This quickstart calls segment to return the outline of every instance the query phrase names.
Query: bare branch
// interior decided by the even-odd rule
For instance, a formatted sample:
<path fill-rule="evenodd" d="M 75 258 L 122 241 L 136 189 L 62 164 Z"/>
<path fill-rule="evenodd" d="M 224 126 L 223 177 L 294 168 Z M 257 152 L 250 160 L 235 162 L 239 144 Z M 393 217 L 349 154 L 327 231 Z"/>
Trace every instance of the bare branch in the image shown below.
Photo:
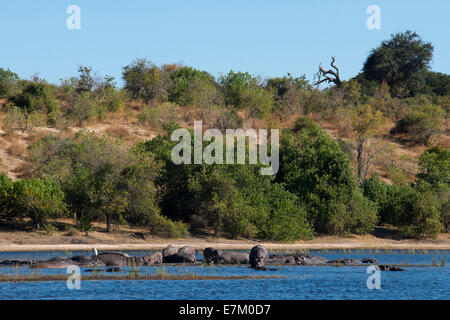
<path fill-rule="evenodd" d="M 341 82 L 339 74 L 339 70 L 335 65 L 335 59 L 333 56 L 332 59 L 331 66 L 337 71 L 333 71 L 332 69 L 328 70 L 324 70 L 321 65 L 320 67 L 319 65 L 318 80 L 314 85 L 318 85 L 324 82 L 330 83 L 334 83 L 336 86 L 340 87 L 342 83 Z"/>

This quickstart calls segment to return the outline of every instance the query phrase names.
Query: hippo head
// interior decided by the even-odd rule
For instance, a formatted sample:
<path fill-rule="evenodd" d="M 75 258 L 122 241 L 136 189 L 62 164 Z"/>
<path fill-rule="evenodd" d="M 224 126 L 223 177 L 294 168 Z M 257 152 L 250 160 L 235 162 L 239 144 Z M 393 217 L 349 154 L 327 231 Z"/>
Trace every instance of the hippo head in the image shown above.
<path fill-rule="evenodd" d="M 250 262 L 251 266 L 255 268 L 259 268 L 263 267 L 268 256 L 268 254 L 267 250 L 263 247 L 259 245 L 254 247 L 253 247 L 250 253 Z"/>
<path fill-rule="evenodd" d="M 174 246 L 170 244 L 171 245 L 169 245 L 162 250 L 162 253 L 163 257 L 166 257 L 173 254 L 177 253 L 178 251 Z"/>
<path fill-rule="evenodd" d="M 204 249 L 203 254 L 205 262 L 209 263 L 212 262 L 217 263 L 221 261 L 219 261 L 220 253 L 217 249 L 210 247 Z"/>

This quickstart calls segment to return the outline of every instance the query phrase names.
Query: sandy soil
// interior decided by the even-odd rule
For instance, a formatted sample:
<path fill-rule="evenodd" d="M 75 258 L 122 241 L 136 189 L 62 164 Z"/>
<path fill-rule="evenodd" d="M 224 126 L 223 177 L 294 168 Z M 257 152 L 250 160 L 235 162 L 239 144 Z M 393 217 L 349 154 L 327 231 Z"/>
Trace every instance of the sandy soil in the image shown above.
<path fill-rule="evenodd" d="M 39 232 L 30 233 L 24 232 L 0 231 L 0 252 L 15 251 L 58 251 L 91 250 L 95 247 L 99 250 L 159 250 L 170 244 L 177 246 L 189 245 L 199 250 L 212 246 L 218 249 L 249 249 L 255 245 L 260 244 L 271 250 L 294 250 L 299 251 L 313 249 L 374 249 L 429 250 L 450 250 L 450 234 L 441 234 L 436 240 L 395 240 L 388 237 L 389 233 L 378 232 L 377 236 L 369 235 L 360 236 L 354 235 L 346 237 L 318 237 L 313 240 L 288 243 L 265 242 L 246 240 L 232 240 L 220 238 L 202 238 L 168 239 L 157 238 L 137 232 L 132 233 L 126 229 L 109 234 L 98 231 L 88 233 L 70 234 L 59 232 L 49 235 Z"/>

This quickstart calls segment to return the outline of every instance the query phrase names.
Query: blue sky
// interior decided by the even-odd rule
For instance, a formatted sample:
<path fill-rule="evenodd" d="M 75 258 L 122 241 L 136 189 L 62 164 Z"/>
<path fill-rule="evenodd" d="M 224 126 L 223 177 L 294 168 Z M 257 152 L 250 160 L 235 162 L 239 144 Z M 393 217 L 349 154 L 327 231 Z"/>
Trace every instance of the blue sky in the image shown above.
<path fill-rule="evenodd" d="M 9 68 L 23 78 L 29 78 L 36 73 L 53 83 L 59 83 L 59 79 L 76 75 L 77 64 L 92 66 L 99 76 L 112 75 L 121 84 L 121 67 L 138 57 L 146 57 L 156 64 L 179 63 L 207 71 L 217 76 L 230 70 L 246 71 L 266 77 L 283 75 L 289 72 L 296 76 L 305 74 L 309 80 L 317 70 L 318 64 L 328 66 L 332 55 L 336 56 L 336 63 L 341 69 L 342 78 L 347 79 L 359 73 L 370 50 L 394 33 L 408 29 L 418 32 L 424 40 L 431 42 L 435 48 L 431 69 L 450 74 L 450 1 L 444 0 L 383 0 L 282 0 L 278 1 L 254 0 L 228 0 L 224 1 L 206 0 L 167 0 L 163 1 L 141 0 L 118 0 L 112 1 L 94 0 L 0 0 L 0 28 L 1 32 L 0 67 Z M 81 30 L 70 30 L 66 28 L 67 7 L 72 4 L 81 7 Z M 369 30 L 366 26 L 367 15 L 366 10 L 369 5 L 378 5 L 381 9 L 381 30 Z"/>

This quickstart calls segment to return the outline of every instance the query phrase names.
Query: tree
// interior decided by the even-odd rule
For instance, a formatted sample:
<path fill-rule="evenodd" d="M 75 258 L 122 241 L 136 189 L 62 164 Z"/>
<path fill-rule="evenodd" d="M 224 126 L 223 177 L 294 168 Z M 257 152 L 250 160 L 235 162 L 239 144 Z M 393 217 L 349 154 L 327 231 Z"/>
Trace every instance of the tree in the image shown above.
<path fill-rule="evenodd" d="M 168 73 L 172 71 L 166 68 L 160 69 L 150 61 L 146 59 L 136 59 L 130 64 L 124 67 L 123 68 L 122 76 L 125 83 L 125 88 L 130 94 L 133 102 L 137 99 L 143 99 L 147 102 L 154 100 L 163 101 L 167 99 L 167 93 L 170 83 L 170 79 Z"/>
<path fill-rule="evenodd" d="M 381 112 L 373 110 L 372 106 L 368 105 L 358 105 L 352 112 L 352 126 L 357 135 L 357 176 L 358 182 L 360 185 L 367 175 L 372 161 L 376 153 L 368 154 L 365 150 L 364 146 L 366 142 L 381 126 L 384 122 L 384 118 Z"/>
<path fill-rule="evenodd" d="M 235 72 L 232 70 L 226 75 L 222 75 L 219 80 L 223 93 L 226 105 L 229 106 L 230 105 L 239 108 L 243 107 L 243 96 L 244 90 L 253 87 L 257 86 L 259 81 L 254 77 L 252 77 L 249 73 L 245 72 Z"/>
<path fill-rule="evenodd" d="M 2 68 L 0 68 L 0 98 L 7 98 L 10 96 L 15 94 L 18 88 L 19 78 L 19 76 L 13 72 L 8 69 L 6 70 Z"/>
<path fill-rule="evenodd" d="M 377 221 L 377 215 L 375 205 L 363 197 L 355 182 L 350 161 L 347 155 L 341 151 L 338 143 L 330 137 L 316 124 L 295 133 L 287 131 L 283 132 L 280 144 L 280 168 L 277 175 L 277 181 L 285 184 L 287 190 L 295 194 L 305 206 L 308 213 L 309 220 L 317 233 L 342 234 L 348 232 L 355 232 L 360 233 L 371 232 Z"/>
<path fill-rule="evenodd" d="M 376 81 L 380 83 L 384 81 L 398 94 L 403 89 L 408 91 L 410 95 L 414 95 L 422 90 L 425 84 L 425 78 L 433 53 L 433 47 L 430 43 L 426 43 L 421 39 L 417 33 L 410 31 L 394 34 L 389 41 L 383 41 L 379 47 L 372 50 L 364 64 L 363 73 L 366 79 Z"/>
<path fill-rule="evenodd" d="M 184 106 L 194 106 L 207 107 L 219 103 L 219 95 L 214 78 L 207 72 L 197 70 L 190 67 L 183 67 L 174 71 L 170 76 L 172 83 L 169 92 L 169 101 Z"/>
<path fill-rule="evenodd" d="M 24 81 L 21 83 L 22 91 L 16 95 L 10 98 L 11 102 L 21 109 L 24 113 L 26 119 L 30 113 L 45 111 L 51 124 L 55 124 L 60 115 L 60 107 L 54 96 L 54 88 L 46 82 L 41 80 L 35 81 Z"/>
<path fill-rule="evenodd" d="M 88 133 L 81 131 L 72 140 L 50 136 L 43 139 L 30 148 L 30 159 L 35 165 L 35 174 L 42 177 L 52 177 L 60 183 L 66 195 L 67 202 L 71 210 L 76 215 L 77 219 L 84 227 L 89 228 L 90 222 L 99 219 L 105 219 L 107 224 L 107 231 L 110 232 L 112 224 L 123 222 L 127 216 L 139 220 L 136 215 L 141 214 L 157 216 L 158 211 L 149 211 L 150 207 L 156 210 L 156 192 L 151 183 L 159 173 L 159 167 L 149 156 L 145 157 L 133 152 L 128 152 L 120 142 L 114 139 L 97 137 L 92 133 Z M 139 201 L 150 203 L 144 210 Z M 142 216 L 141 221 L 150 221 Z"/>
<path fill-rule="evenodd" d="M 91 92 L 94 86 L 94 79 L 92 75 L 91 76 L 92 68 L 93 67 L 88 67 L 79 65 L 81 66 L 78 66 L 79 78 L 77 82 L 77 86 L 76 90 L 78 93 L 87 92 Z"/>
<path fill-rule="evenodd" d="M 59 187 L 58 184 L 50 180 L 44 180 L 37 178 L 33 179 L 22 179 L 15 182 L 14 183 L 12 192 L 13 196 L 11 203 L 11 214 L 19 218 L 28 217 L 31 221 L 33 230 L 39 229 L 45 225 L 48 218 L 62 216 L 66 211 L 66 205 L 64 201 L 64 194 Z"/>
<path fill-rule="evenodd" d="M 444 122 L 444 111 L 438 106 L 430 104 L 424 106 L 418 105 L 412 105 L 408 106 L 407 114 L 396 122 L 395 127 L 391 130 L 391 134 L 407 134 L 412 141 L 417 144 L 426 144 L 434 137 L 441 133 Z"/>

